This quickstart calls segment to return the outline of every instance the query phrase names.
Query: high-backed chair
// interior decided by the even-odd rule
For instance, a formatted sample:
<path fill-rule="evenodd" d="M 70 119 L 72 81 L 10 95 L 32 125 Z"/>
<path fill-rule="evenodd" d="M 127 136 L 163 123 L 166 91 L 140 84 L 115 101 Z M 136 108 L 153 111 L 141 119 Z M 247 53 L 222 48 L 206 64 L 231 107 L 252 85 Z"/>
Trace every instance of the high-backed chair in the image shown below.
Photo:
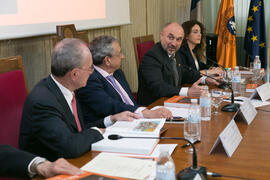
<path fill-rule="evenodd" d="M 65 38 L 77 38 L 83 41 L 84 41 L 88 46 L 89 42 L 87 31 L 85 31 L 77 32 L 77 31 L 74 24 L 69 24 L 65 25 L 57 25 L 56 28 L 56 36 L 52 36 L 53 46 L 59 41 L 60 41 Z"/>
<path fill-rule="evenodd" d="M 134 37 L 133 39 L 133 43 L 135 55 L 136 60 L 137 68 L 138 69 L 140 63 L 142 59 L 142 58 L 144 55 L 155 43 L 153 35 L 152 34 L 150 35 L 142 36 L 138 37 Z"/>
<path fill-rule="evenodd" d="M 20 125 L 22 114 L 24 102 L 27 94 L 27 86 L 25 77 L 24 72 L 24 67 L 22 61 L 22 56 L 13 56 L 15 57 L 1 58 L 0 61 L 0 82 L 1 86 L 0 89 L 0 144 L 7 144 L 12 146 L 18 148 L 18 140 L 20 128 Z"/>

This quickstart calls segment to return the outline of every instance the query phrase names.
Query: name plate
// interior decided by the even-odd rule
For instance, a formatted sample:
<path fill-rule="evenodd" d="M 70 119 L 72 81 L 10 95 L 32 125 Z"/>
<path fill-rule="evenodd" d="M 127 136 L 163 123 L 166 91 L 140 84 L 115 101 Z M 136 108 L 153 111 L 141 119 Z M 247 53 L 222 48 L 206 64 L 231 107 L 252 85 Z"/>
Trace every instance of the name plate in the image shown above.
<path fill-rule="evenodd" d="M 209 154 L 211 154 L 215 151 L 220 147 L 224 150 L 228 157 L 231 157 L 240 143 L 242 139 L 241 133 L 240 132 L 234 120 L 232 119 L 222 132 L 220 134 L 211 149 Z"/>
<path fill-rule="evenodd" d="M 256 89 L 252 94 L 250 97 L 250 99 L 258 99 L 258 98 L 262 100 L 263 101 L 268 101 L 266 100 L 270 99 L 270 90 L 269 92 L 270 87 L 270 83 L 266 83 L 262 85 L 256 88 Z"/>
<path fill-rule="evenodd" d="M 240 106 L 240 110 L 244 121 L 249 125 L 254 119 L 257 113 L 257 111 L 250 100 L 244 100 L 244 103 Z"/>

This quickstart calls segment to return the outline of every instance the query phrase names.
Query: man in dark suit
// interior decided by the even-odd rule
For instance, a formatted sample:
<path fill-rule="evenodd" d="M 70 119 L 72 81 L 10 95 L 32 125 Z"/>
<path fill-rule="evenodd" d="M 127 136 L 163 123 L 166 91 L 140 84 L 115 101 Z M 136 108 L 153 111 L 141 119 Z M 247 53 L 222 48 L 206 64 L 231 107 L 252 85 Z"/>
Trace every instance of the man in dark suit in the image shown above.
<path fill-rule="evenodd" d="M 124 57 L 125 56 L 121 53 L 121 49 L 117 39 L 111 36 L 99 36 L 92 41 L 89 46 L 91 53 L 93 57 L 94 70 L 93 74 L 89 78 L 86 86 L 79 89 L 76 92 L 78 98 L 83 111 L 84 119 L 88 127 L 92 126 L 107 127 L 113 123 L 108 120 L 103 118 L 109 115 L 125 111 L 129 111 L 134 112 L 145 118 L 172 118 L 172 114 L 168 109 L 164 108 L 160 108 L 156 110 L 149 110 L 144 107 L 140 107 L 135 100 L 132 94 L 128 83 L 126 79 L 124 74 L 120 68 L 121 62 Z"/>
<path fill-rule="evenodd" d="M 95 143 L 103 138 L 101 131 L 97 128 L 87 129 L 83 122 L 83 117 L 79 105 L 76 101 L 74 91 L 79 88 L 86 85 L 87 80 L 89 76 L 93 71 L 93 67 L 91 54 L 85 43 L 77 39 L 64 39 L 56 45 L 52 54 L 52 61 L 51 70 L 52 74 L 48 77 L 40 81 L 33 89 L 27 97 L 25 101 L 21 124 L 19 142 L 19 147 L 22 149 L 46 158 L 50 160 L 54 160 L 60 157 L 69 158 L 75 158 L 91 150 L 91 144 Z M 137 117 L 132 112 L 126 112 L 121 114 L 117 114 L 110 117 L 111 121 L 130 119 Z"/>
<path fill-rule="evenodd" d="M 80 169 L 74 166 L 69 163 L 64 159 L 61 158 L 54 162 L 47 161 L 46 159 L 39 157 L 36 156 L 30 153 L 23 151 L 17 149 L 7 145 L 0 145 L 0 177 L 14 177 L 27 178 L 32 177 L 37 174 L 47 178 L 50 177 L 60 174 L 77 175 L 75 174 L 82 173 Z"/>
<path fill-rule="evenodd" d="M 154 45 L 144 56 L 139 66 L 138 77 L 139 81 L 138 94 L 138 103 L 146 106 L 150 104 L 161 97 L 170 97 L 175 95 L 190 96 L 196 97 L 200 96 L 201 92 L 201 87 L 197 84 L 201 83 L 200 74 L 190 71 L 185 67 L 182 66 L 181 57 L 178 51 L 181 45 L 182 41 L 184 37 L 184 32 L 182 27 L 176 22 L 172 22 L 165 25 L 160 35 L 160 42 Z M 181 85 L 185 83 L 194 84 L 189 88 L 182 88 Z M 211 80 L 205 80 L 215 84 L 217 83 Z"/>

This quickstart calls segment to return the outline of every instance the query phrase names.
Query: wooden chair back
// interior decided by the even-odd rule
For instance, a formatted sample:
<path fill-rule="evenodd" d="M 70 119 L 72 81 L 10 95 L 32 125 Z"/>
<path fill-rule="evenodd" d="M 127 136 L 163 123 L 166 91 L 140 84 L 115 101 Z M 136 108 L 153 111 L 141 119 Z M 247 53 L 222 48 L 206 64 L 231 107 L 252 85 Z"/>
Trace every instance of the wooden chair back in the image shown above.
<path fill-rule="evenodd" d="M 74 24 L 68 24 L 66 25 L 57 25 L 56 28 L 56 36 L 53 36 L 52 38 L 53 46 L 55 46 L 57 42 L 58 42 L 65 38 L 77 38 L 83 41 L 84 41 L 88 46 L 89 42 L 87 31 L 85 31 L 77 32 L 77 31 Z"/>
<path fill-rule="evenodd" d="M 152 34 L 149 35 L 137 37 L 134 37 L 133 39 L 133 43 L 135 55 L 136 60 L 137 68 L 138 69 L 140 63 L 142 59 L 142 58 L 147 51 L 153 46 L 154 46 L 155 43 L 154 38 Z"/>
<path fill-rule="evenodd" d="M 12 57 L 0 58 L 0 73 L 9 72 L 15 70 L 21 70 L 23 74 L 24 78 L 25 88 L 26 86 L 26 90 L 28 93 L 28 87 L 26 78 L 25 74 L 24 67 L 22 60 L 22 57 L 20 56 L 10 56 Z"/>
<path fill-rule="evenodd" d="M 0 82 L 1 86 L 0 91 L 0 110 L 1 108 L 0 115 L 0 144 L 7 144 L 12 146 L 18 148 L 18 143 L 20 128 L 20 123 L 21 121 L 24 102 L 27 95 L 27 86 L 25 77 L 24 72 L 24 67 L 22 61 L 22 56 L 13 56 L 15 57 L 1 58 L 0 61 Z"/>

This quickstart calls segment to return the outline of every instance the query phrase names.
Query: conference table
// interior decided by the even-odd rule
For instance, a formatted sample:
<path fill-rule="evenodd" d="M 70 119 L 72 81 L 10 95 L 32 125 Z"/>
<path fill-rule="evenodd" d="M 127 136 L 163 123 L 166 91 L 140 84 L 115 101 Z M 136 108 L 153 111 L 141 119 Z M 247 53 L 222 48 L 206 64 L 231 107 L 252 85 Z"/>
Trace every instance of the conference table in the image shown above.
<path fill-rule="evenodd" d="M 238 147 L 235 151 L 232 157 L 228 157 L 223 150 L 214 153 L 210 155 L 209 153 L 219 135 L 232 119 L 235 113 L 227 112 L 222 112 L 220 108 L 228 102 L 223 102 L 219 108 L 220 114 L 216 115 L 212 115 L 210 121 L 202 121 L 201 131 L 201 142 L 194 145 L 198 151 L 197 153 L 199 166 L 204 166 L 209 171 L 231 176 L 237 176 L 254 179 L 270 179 L 270 123 L 270 106 L 261 107 L 252 123 L 248 125 L 243 121 L 235 121 L 240 131 L 243 138 Z M 187 142 L 176 140 L 161 140 L 160 143 L 165 144 L 178 144 L 178 145 L 172 154 L 173 161 L 174 159 L 176 173 L 183 169 L 192 166 L 192 155 L 180 147 Z M 164 127 L 168 129 L 162 136 L 167 137 L 184 137 L 183 130 L 183 124 L 172 124 L 166 123 Z M 72 159 L 68 159 L 69 162 L 79 167 L 81 167 L 95 157 L 99 153 L 91 151 L 78 158 Z M 155 106 L 162 105 L 167 98 L 161 98 L 147 107 L 150 109 Z M 208 177 L 208 179 L 230 179 L 223 177 Z"/>

